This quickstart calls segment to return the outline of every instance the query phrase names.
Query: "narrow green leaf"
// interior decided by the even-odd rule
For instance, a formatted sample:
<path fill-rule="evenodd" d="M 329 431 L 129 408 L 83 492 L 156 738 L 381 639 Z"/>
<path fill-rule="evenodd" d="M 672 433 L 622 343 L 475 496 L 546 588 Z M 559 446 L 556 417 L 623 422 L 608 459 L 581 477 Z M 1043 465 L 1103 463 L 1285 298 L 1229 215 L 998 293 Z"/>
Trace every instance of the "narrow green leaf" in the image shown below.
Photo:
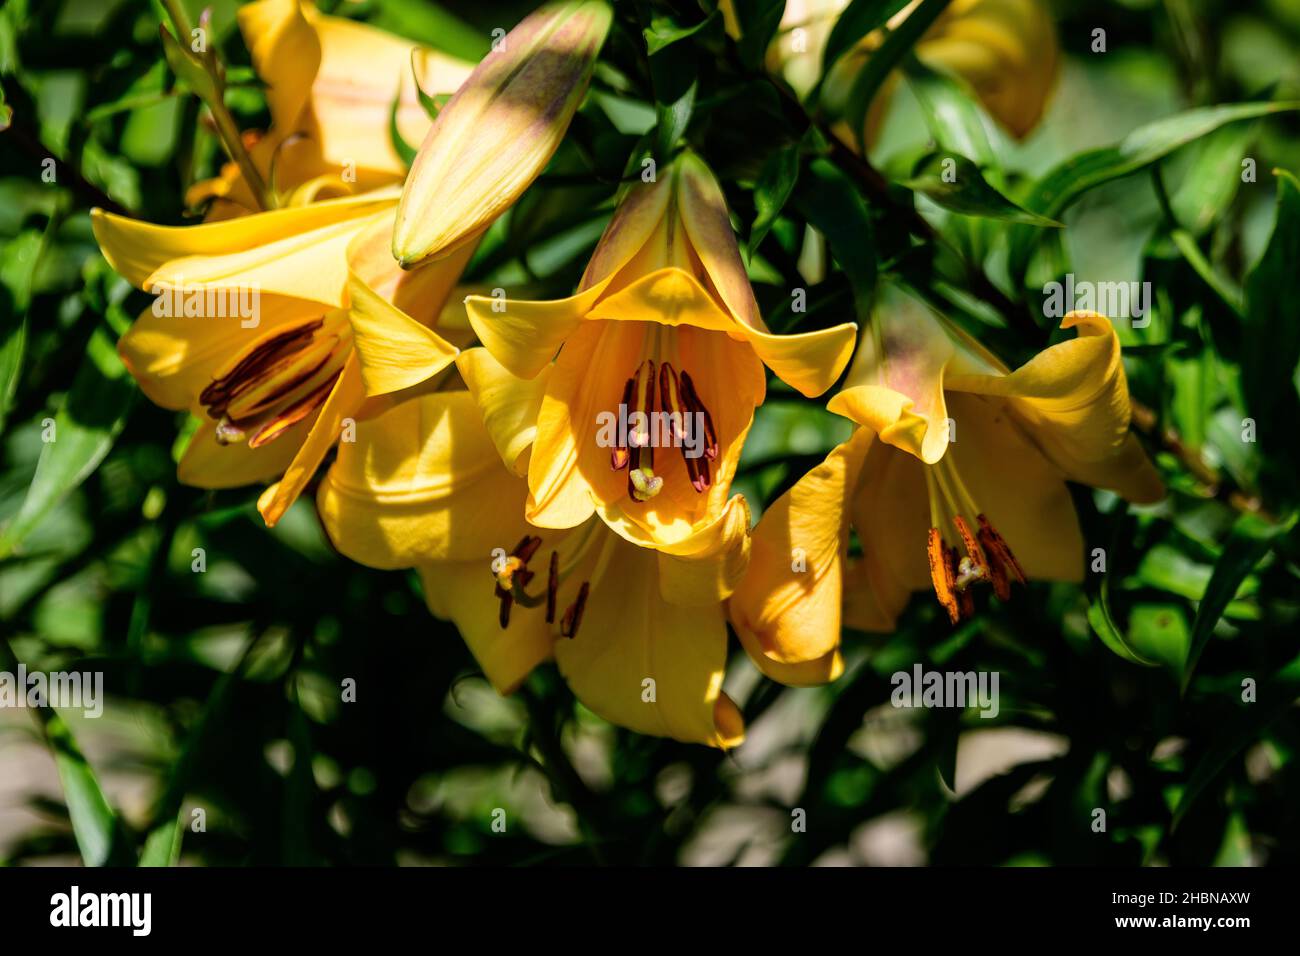
<path fill-rule="evenodd" d="M 1248 412 L 1259 422 L 1274 417 L 1288 395 L 1295 397 L 1293 377 L 1300 358 L 1300 322 L 1296 322 L 1296 304 L 1300 299 L 1300 183 L 1292 173 L 1277 170 L 1278 187 L 1275 224 L 1266 250 L 1246 281 L 1242 359 L 1242 383 Z"/>
<path fill-rule="evenodd" d="M 646 40 L 648 54 L 652 56 L 675 43 L 692 36 L 715 21 L 717 17 L 716 11 L 705 19 L 689 26 L 680 26 L 671 16 L 659 15 L 652 17 L 650 25 L 642 31 Z"/>
<path fill-rule="evenodd" d="M 1109 606 L 1109 588 L 1108 579 L 1103 579 L 1098 595 L 1090 604 L 1087 611 L 1087 619 L 1094 632 L 1111 651 L 1126 661 L 1143 666 L 1152 667 L 1158 666 L 1158 662 L 1144 656 L 1134 649 L 1113 621 Z"/>
<path fill-rule="evenodd" d="M 6 244 L 0 252 L 0 432 L 3 428 L 14 399 L 21 374 L 28 333 L 27 311 L 30 303 L 35 276 L 45 245 L 45 233 L 31 229 L 20 234 Z"/>
<path fill-rule="evenodd" d="M 767 51 L 778 30 L 785 8 L 785 0 L 733 0 L 733 8 L 742 34 L 737 46 L 742 61 L 750 70 L 757 70 L 762 67 Z"/>
<path fill-rule="evenodd" d="M 683 94 L 673 102 L 656 104 L 657 125 L 656 136 L 656 156 L 665 163 L 672 155 L 677 143 L 686 132 L 692 114 L 697 87 L 697 83 L 693 81 Z"/>
<path fill-rule="evenodd" d="M 405 141 L 399 129 L 397 119 L 400 102 L 400 95 L 395 97 L 390 108 L 389 125 L 389 137 L 394 150 L 405 165 L 409 166 L 413 164 L 419 149 L 411 145 Z"/>
<path fill-rule="evenodd" d="M 440 4 L 426 0 L 406 0 L 401 3 L 380 5 L 372 24 L 393 33 L 404 36 L 466 61 L 473 62 L 480 60 L 490 51 L 493 36 L 455 16 Z M 508 30 L 510 23 L 502 23 L 499 29 Z"/>
<path fill-rule="evenodd" d="M 886 78 L 900 63 L 949 4 L 950 0 L 921 0 L 906 19 L 894 30 L 887 35 L 880 48 L 874 52 L 855 78 L 849 94 L 846 109 L 846 119 L 860 147 L 867 113 L 873 99 Z"/>
<path fill-rule="evenodd" d="M 93 770 L 79 749 L 71 732 L 57 711 L 43 711 L 45 735 L 54 756 L 75 838 L 86 866 L 100 866 L 122 863 L 128 855 L 122 831 L 114 814 L 104 795 Z"/>
<path fill-rule="evenodd" d="M 139 861 L 140 867 L 174 867 L 179 862 L 184 830 L 184 816 L 182 810 L 178 810 L 174 818 L 161 823 L 148 834 Z"/>
<path fill-rule="evenodd" d="M 806 173 L 801 176 L 794 191 L 794 203 L 808 221 L 824 234 L 834 257 L 847 275 L 853 290 L 857 319 L 864 323 L 869 320 L 876 282 L 877 266 L 873 228 L 864 203 L 854 184 L 829 160 L 818 158 L 809 163 Z"/>
<path fill-rule="evenodd" d="M 1272 723 L 1291 710 L 1300 696 L 1300 656 L 1271 677 L 1258 683 L 1255 701 L 1242 704 L 1240 711 L 1220 731 L 1194 769 L 1174 811 L 1170 830 L 1177 828 L 1194 802 L 1235 756 L 1257 740 Z"/>
<path fill-rule="evenodd" d="M 996 165 L 996 158 L 989 139 L 984 116 L 970 93 L 952 78 L 929 69 L 914 57 L 910 57 L 905 67 L 908 84 L 917 98 L 931 135 L 942 150 L 968 158 L 982 169 Z"/>
<path fill-rule="evenodd" d="M 947 156 L 936 154 L 925 161 L 914 177 L 901 184 L 925 196 L 945 209 L 964 215 L 1043 227 L 1061 228 L 1061 223 L 1031 212 L 1015 204 L 987 182 L 977 166 L 964 156 L 956 155 Z"/>
<path fill-rule="evenodd" d="M 909 0 L 852 0 L 843 10 L 831 31 L 823 50 L 822 73 L 826 73 L 841 56 L 869 34 L 881 27 L 908 4 Z"/>
<path fill-rule="evenodd" d="M 1183 683 L 1184 689 L 1190 682 L 1193 671 L 1219 620 L 1245 579 L 1271 550 L 1275 543 L 1291 531 L 1300 515 L 1296 513 L 1277 525 L 1252 514 L 1244 514 L 1236 521 L 1215 567 L 1203 598 L 1198 606 Z"/>
<path fill-rule="evenodd" d="M 798 178 L 800 162 L 800 144 L 793 144 L 774 151 L 765 162 L 754 188 L 754 200 L 757 212 L 746 248 L 751 256 L 768 233 L 791 196 Z"/>
<path fill-rule="evenodd" d="M 1170 198 L 1177 222 L 1195 236 L 1201 235 L 1220 217 L 1236 195 L 1242 180 L 1242 162 L 1256 134 L 1256 123 L 1240 123 L 1224 127 L 1208 135 L 1198 145 L 1198 151 Z"/>
<path fill-rule="evenodd" d="M 62 407 L 54 418 L 21 510 L 0 535 L 0 557 L 12 553 L 22 540 L 60 500 L 92 474 L 109 451 L 125 423 L 136 392 L 134 384 L 122 363 L 106 330 L 97 327 L 87 346 L 87 351 Z"/>

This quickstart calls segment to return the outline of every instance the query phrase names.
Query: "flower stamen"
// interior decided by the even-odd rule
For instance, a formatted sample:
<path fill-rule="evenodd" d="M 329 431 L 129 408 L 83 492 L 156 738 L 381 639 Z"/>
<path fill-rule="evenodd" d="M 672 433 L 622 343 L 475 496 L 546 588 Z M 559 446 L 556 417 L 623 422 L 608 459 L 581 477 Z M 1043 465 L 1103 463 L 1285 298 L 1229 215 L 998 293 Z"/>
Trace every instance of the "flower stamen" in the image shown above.
<path fill-rule="evenodd" d="M 590 589 L 590 581 L 583 581 L 575 600 L 565 611 L 561 624 L 561 635 L 567 638 L 575 637 L 581 622 Z"/>
<path fill-rule="evenodd" d="M 1009 600 L 1011 592 L 1010 581 L 1024 583 L 1026 579 L 1023 570 L 1007 544 L 977 505 L 962 479 L 951 456 L 945 456 L 936 464 L 925 469 L 930 506 L 931 526 L 928 533 L 927 550 L 932 581 L 938 601 L 954 625 L 974 614 L 973 587 L 979 584 L 989 583 L 1000 600 Z M 951 542 L 960 542 L 959 550 Z"/>
<path fill-rule="evenodd" d="M 205 387 L 198 398 L 216 424 L 215 440 L 222 445 L 246 441 L 251 449 L 266 445 L 319 409 L 325 403 L 339 377 L 349 354 L 351 334 L 346 322 L 338 316 L 325 316 L 273 335 L 257 344 Z"/>

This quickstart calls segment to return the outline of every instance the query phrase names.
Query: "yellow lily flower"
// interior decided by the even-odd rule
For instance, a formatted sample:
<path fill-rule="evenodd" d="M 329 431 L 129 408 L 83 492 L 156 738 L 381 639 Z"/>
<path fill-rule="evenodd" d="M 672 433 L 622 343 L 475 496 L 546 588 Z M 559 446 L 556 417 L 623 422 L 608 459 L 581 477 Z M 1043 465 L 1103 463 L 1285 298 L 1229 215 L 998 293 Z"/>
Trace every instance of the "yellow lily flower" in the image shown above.
<path fill-rule="evenodd" d="M 739 709 L 721 689 L 727 656 L 726 621 L 718 600 L 694 601 L 696 576 L 734 575 L 748 541 L 748 512 L 739 496 L 721 524 L 706 532 L 708 559 L 692 555 L 690 542 L 680 548 L 686 558 L 632 546 L 594 518 L 570 530 L 538 529 L 521 519 L 528 487 L 515 471 L 504 466 L 496 443 L 509 429 L 488 432 L 474 398 L 465 391 L 426 393 L 359 425 L 356 444 L 343 445 L 317 491 L 318 510 L 330 540 L 345 556 L 379 569 L 418 567 L 430 611 L 454 622 L 490 682 L 502 695 L 512 693 L 537 664 L 552 658 L 577 698 L 603 718 L 642 733 L 720 747 L 736 747 L 744 737 Z M 517 433 L 504 444 L 524 454 L 530 439 L 524 416 L 517 416 Z M 535 382 L 513 384 L 519 405 L 527 407 Z"/>
<path fill-rule="evenodd" d="M 764 514 L 755 533 L 749 571 L 731 597 L 731 617 L 746 645 L 775 665 L 800 665 L 813 682 L 829 671 L 837 651 L 841 621 L 864 630 L 890 630 L 912 592 L 930 587 L 954 624 L 973 614 L 975 591 L 986 586 L 1004 601 L 1027 579 L 1079 581 L 1083 573 L 1083 543 L 1066 480 L 1109 489 L 1136 503 L 1150 503 L 1164 497 L 1163 483 L 1129 427 L 1131 411 L 1118 338 L 1106 317 L 1090 312 L 1071 312 L 1061 324 L 1078 337 L 1049 347 L 1013 372 L 954 325 L 911 296 L 887 284 L 846 386 L 827 406 L 862 426 Z M 864 555 L 851 568 L 846 562 L 849 526 L 856 530 Z M 790 550 L 801 549 L 807 572 L 790 572 Z"/>
<path fill-rule="evenodd" d="M 420 147 L 404 190 L 393 237 L 393 254 L 406 267 L 448 254 L 478 235 L 516 200 L 550 161 L 582 100 L 612 19 L 612 9 L 602 0 L 567 0 L 545 5 L 519 23 L 478 66 L 442 110 Z"/>
<path fill-rule="evenodd" d="M 967 83 L 992 117 L 1015 138 L 1024 138 L 1039 123 L 1059 71 L 1059 47 L 1046 5 L 1040 0 L 954 0 L 925 32 L 913 50 L 919 59 L 935 70 L 954 74 Z M 819 80 L 826 41 L 849 0 L 788 0 L 778 35 L 768 53 L 768 68 L 783 77 L 803 98 Z M 877 29 L 836 61 L 825 78 L 822 100 L 831 107 L 842 106 L 858 72 L 883 41 L 885 32 Z M 887 79 L 869 109 L 863 141 L 873 143 L 883 121 L 890 95 L 897 82 L 896 74 Z M 888 21 L 886 28 L 893 31 L 912 14 L 920 0 L 915 0 Z M 845 129 L 843 137 L 850 145 L 856 144 L 852 131 Z M 724 10 L 729 8 L 731 0 L 724 0 Z"/>
<path fill-rule="evenodd" d="M 624 196 L 588 264 L 576 295 L 556 302 L 528 302 L 473 295 L 465 300 L 470 324 L 493 357 L 512 375 L 528 380 L 549 372 L 537 415 L 535 448 L 527 464 L 529 495 L 526 518 L 535 525 L 550 528 L 576 527 L 595 513 L 631 542 L 661 548 L 688 539 L 723 512 L 744 439 L 765 393 L 764 364 L 806 396 L 818 395 L 834 382 L 850 358 L 856 327 L 853 323 L 799 335 L 777 336 L 766 331 L 745 272 L 719 185 L 701 160 L 687 152 L 659 175 L 657 182 L 634 184 Z"/>
<path fill-rule="evenodd" d="M 397 102 L 396 127 L 406 143 L 420 142 L 432 123 L 418 99 L 417 87 L 432 95 L 456 90 L 470 73 L 473 65 L 362 23 L 318 12 L 313 3 L 296 0 L 257 0 L 238 9 L 237 19 L 257 75 L 266 83 L 271 126 L 263 136 L 246 136 L 251 160 L 272 188 L 285 193 L 310 181 L 336 194 L 366 191 L 403 181 L 407 167 L 393 147 L 390 132 L 393 103 Z M 219 200 L 214 214 L 222 218 L 260 208 L 232 162 L 216 179 L 196 184 L 188 197 L 192 204 L 214 197 Z"/>
<path fill-rule="evenodd" d="M 368 333 L 367 315 L 396 309 L 406 324 L 386 324 L 400 345 L 418 341 L 423 378 L 450 364 L 457 349 L 430 330 L 473 248 L 426 269 L 404 274 L 390 256 L 388 246 L 398 192 L 391 189 L 185 227 L 157 226 L 94 210 L 91 222 L 102 252 L 116 271 L 134 285 L 157 296 L 118 343 L 120 356 L 149 399 L 166 408 L 189 410 L 203 420 L 180 461 L 177 477 L 184 483 L 213 489 L 278 479 L 258 501 L 264 519 L 272 526 L 299 494 L 327 452 L 364 409 L 367 394 L 382 395 L 405 387 L 401 371 L 367 368 L 353 348 L 355 338 Z M 355 333 L 349 310 L 359 314 Z"/>

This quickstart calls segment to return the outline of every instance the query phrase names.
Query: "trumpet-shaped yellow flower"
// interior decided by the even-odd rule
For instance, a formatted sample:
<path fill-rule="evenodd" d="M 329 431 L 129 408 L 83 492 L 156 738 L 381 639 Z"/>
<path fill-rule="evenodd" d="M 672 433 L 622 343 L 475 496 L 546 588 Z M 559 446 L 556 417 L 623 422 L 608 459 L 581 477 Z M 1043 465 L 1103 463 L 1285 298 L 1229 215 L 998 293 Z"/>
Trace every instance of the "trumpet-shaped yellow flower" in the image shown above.
<path fill-rule="evenodd" d="M 422 379 L 452 362 L 457 350 L 431 330 L 472 249 L 417 272 L 403 273 L 388 253 L 397 192 L 392 189 L 186 227 L 155 226 L 94 210 L 92 217 L 94 232 L 107 261 L 130 283 L 157 296 L 118 343 L 120 355 L 149 398 L 163 407 L 191 411 L 203 420 L 180 461 L 179 480 L 202 487 L 221 488 L 277 479 L 258 503 L 267 524 L 274 524 L 303 488 L 328 450 L 364 409 L 366 394 L 381 395 L 405 388 L 404 369 L 367 368 L 352 345 L 369 334 L 371 314 L 384 314 L 391 347 L 420 352 Z"/>
<path fill-rule="evenodd" d="M 1059 50 L 1051 18 L 1042 0 L 953 0 L 919 40 L 914 49 L 916 56 L 932 68 L 956 75 L 967 83 L 993 118 L 1014 136 L 1022 139 L 1038 124 L 1053 89 L 1059 67 Z M 843 106 L 856 75 L 884 39 L 884 30 L 871 33 L 832 65 L 822 63 L 826 41 L 849 0 L 788 0 L 779 32 L 768 54 L 768 68 L 782 75 L 802 97 L 815 86 L 823 66 L 829 68 L 822 94 L 823 102 L 832 108 Z M 868 112 L 863 142 L 872 143 L 883 120 L 896 75 L 887 80 Z M 913 13 L 920 0 L 915 0 L 888 21 L 887 29 L 894 30 Z M 845 141 L 853 144 L 857 139 L 846 129 Z"/>
<path fill-rule="evenodd" d="M 342 195 L 401 183 L 407 168 L 393 147 L 390 129 L 395 104 L 397 129 L 406 142 L 419 142 L 432 124 L 418 97 L 417 87 L 432 96 L 459 88 L 473 65 L 362 23 L 318 12 L 312 3 L 298 0 L 258 0 L 240 7 L 237 19 L 258 76 L 265 82 L 271 125 L 264 135 L 245 134 L 250 160 L 272 189 L 283 195 L 310 183 L 313 196 Z M 261 208 L 234 163 L 227 164 L 219 177 L 196 184 L 187 197 L 193 206 L 206 199 L 215 199 L 209 218 L 227 218 Z"/>
<path fill-rule="evenodd" d="M 529 521 L 545 528 L 580 526 L 596 511 L 616 531 L 635 543 L 661 548 L 689 538 L 724 510 L 744 438 L 765 392 L 764 363 L 803 394 L 813 396 L 830 387 L 848 362 L 855 334 L 855 324 L 792 336 L 770 335 L 762 321 L 740 257 L 721 190 L 702 160 L 687 152 L 652 183 L 635 183 L 624 196 L 588 265 L 576 296 L 552 302 L 513 301 L 473 295 L 465 301 L 471 325 L 490 353 L 512 375 L 527 379 L 549 372 L 537 413 L 536 442 L 527 464 Z"/>
<path fill-rule="evenodd" d="M 752 652 L 764 654 L 772 666 L 800 665 L 812 681 L 827 674 L 838 646 L 841 621 L 866 630 L 889 630 L 912 592 L 930 587 L 954 624 L 974 613 L 976 592 L 987 589 L 1004 601 L 1027 579 L 1075 581 L 1082 577 L 1083 545 L 1066 480 L 1109 489 L 1136 503 L 1154 502 L 1164 496 L 1161 480 L 1128 426 L 1131 412 L 1118 339 L 1107 318 L 1094 313 L 1070 312 L 1061 325 L 1078 336 L 1050 347 L 1013 372 L 944 318 L 901 290 L 885 285 L 875 317 L 844 388 L 828 406 L 862 426 L 764 515 L 756 530 L 748 573 L 731 598 L 731 618 Z M 850 525 L 858 534 L 863 556 L 851 567 L 845 565 Z M 790 548 L 804 549 L 807 573 L 790 573 Z"/>
<path fill-rule="evenodd" d="M 472 395 L 458 391 L 424 394 L 359 425 L 356 443 L 342 445 L 318 492 L 318 509 L 330 539 L 343 554 L 374 568 L 418 567 L 430 611 L 454 622 L 489 680 L 500 693 L 511 693 L 538 663 L 553 658 L 578 699 L 602 717 L 639 732 L 721 747 L 735 746 L 743 739 L 743 720 L 722 686 L 727 652 L 726 624 L 722 604 L 698 590 L 697 577 L 735 576 L 748 547 L 748 512 L 739 496 L 720 522 L 671 554 L 632 546 L 594 518 L 568 530 L 539 529 L 522 520 L 527 485 L 499 457 L 504 447 L 525 454 L 531 435 L 525 414 L 515 415 L 513 430 L 498 419 L 495 433 L 489 432 Z M 497 409 L 528 408 L 535 382 L 512 384 L 517 402 L 501 402 Z"/>
<path fill-rule="evenodd" d="M 474 238 L 514 202 L 550 161 L 582 100 L 612 19 L 612 9 L 602 0 L 562 0 L 535 11 L 498 42 L 443 109 L 421 145 L 404 190 L 393 237 L 393 254 L 406 266 L 445 256 Z"/>

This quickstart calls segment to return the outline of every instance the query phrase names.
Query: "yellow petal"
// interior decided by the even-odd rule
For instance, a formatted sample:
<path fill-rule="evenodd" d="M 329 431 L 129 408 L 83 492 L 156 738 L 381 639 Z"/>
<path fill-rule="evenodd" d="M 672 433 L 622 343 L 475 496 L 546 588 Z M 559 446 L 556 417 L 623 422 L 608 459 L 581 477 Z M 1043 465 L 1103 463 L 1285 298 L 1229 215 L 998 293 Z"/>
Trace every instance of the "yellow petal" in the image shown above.
<path fill-rule="evenodd" d="M 823 657 L 812 661 L 793 663 L 783 663 L 770 658 L 763 652 L 761 644 L 756 635 L 745 628 L 735 624 L 733 619 L 733 626 L 742 645 L 751 661 L 766 677 L 783 685 L 795 687 L 820 686 L 837 680 L 844 672 L 845 662 L 838 646 Z"/>
<path fill-rule="evenodd" d="M 215 424 L 205 420 L 192 437 L 178 465 L 177 477 L 182 484 L 209 489 L 226 489 L 270 481 L 280 476 L 293 460 L 315 421 L 315 413 L 286 430 L 273 441 L 253 450 L 245 443 L 218 444 L 215 435 Z"/>
<path fill-rule="evenodd" d="M 461 353 L 456 360 L 460 373 L 483 415 L 484 422 L 505 465 L 519 475 L 526 475 L 528 468 L 527 452 L 534 440 L 537 430 L 537 420 L 550 376 L 549 367 L 533 379 L 522 379 L 510 374 L 485 348 L 473 348 Z"/>
<path fill-rule="evenodd" d="M 321 45 L 316 31 L 308 21 L 298 0 L 260 0 L 238 8 L 237 17 L 255 72 L 267 84 L 266 97 L 273 125 L 290 132 L 296 125 L 308 102 L 312 82 L 320 65 Z"/>
<path fill-rule="evenodd" d="M 790 335 L 775 335 L 756 329 L 746 329 L 746 337 L 760 359 L 779 377 L 807 397 L 817 397 L 833 384 L 844 370 L 852 356 L 857 329 L 856 323 L 845 323 L 831 328 Z"/>
<path fill-rule="evenodd" d="M 639 321 L 650 321 L 669 326 L 689 325 L 697 328 L 741 335 L 740 331 L 732 317 L 722 310 L 695 278 L 682 269 L 670 267 L 658 270 L 641 277 L 597 302 L 584 316 L 592 319 Z"/>
<path fill-rule="evenodd" d="M 744 575 L 750 556 L 750 512 L 744 496 L 737 495 L 732 497 L 724 511 L 714 520 L 705 524 L 687 539 L 659 547 L 660 592 L 664 600 L 680 605 L 701 606 L 716 604 L 726 599 L 735 589 Z"/>
<path fill-rule="evenodd" d="M 911 455 L 883 442 L 874 442 L 869 450 L 851 506 L 852 524 L 861 545 L 862 556 L 851 562 L 845 580 L 843 625 L 868 632 L 890 632 L 914 591 L 931 589 L 926 550 L 930 516 L 924 465 Z"/>
<path fill-rule="evenodd" d="M 1129 430 L 1131 408 L 1119 341 L 1109 320 L 1096 313 L 1072 312 L 1063 319 L 1061 328 L 1076 328 L 1077 337 L 1045 349 L 1018 370 L 1006 375 L 953 375 L 948 378 L 949 389 L 1007 398 L 1011 413 L 1023 423 L 1043 453 L 1073 481 L 1114 490 L 1133 502 L 1155 502 L 1164 497 L 1163 482 Z"/>
<path fill-rule="evenodd" d="M 319 36 L 322 54 L 320 65 L 311 86 L 312 129 L 326 163 L 341 169 L 370 170 L 400 179 L 406 172 L 406 163 L 396 154 L 389 131 L 393 105 L 397 101 L 397 126 L 404 143 L 419 143 L 432 124 L 418 97 L 413 76 L 413 64 L 420 67 L 422 88 L 430 95 L 454 92 L 470 74 L 472 65 L 435 51 L 423 50 L 413 59 L 413 42 L 350 19 L 313 13 L 310 18 Z"/>
<path fill-rule="evenodd" d="M 471 325 L 479 339 L 498 361 L 513 374 L 523 378 L 533 378 L 554 359 L 561 346 L 580 323 L 605 287 L 603 283 L 569 298 L 547 302 L 536 302 L 500 299 L 489 296 L 471 295 L 465 299 L 465 308 Z"/>
<path fill-rule="evenodd" d="M 627 336 L 616 334 L 623 324 L 588 323 L 570 337 L 552 371 L 538 414 L 535 438 L 528 466 L 529 497 L 525 514 L 528 521 L 543 527 L 568 528 L 584 523 L 594 513 L 596 497 L 591 482 L 605 477 L 597 463 L 601 452 L 594 439 L 597 414 L 622 394 L 621 370 L 634 366 L 631 350 L 635 347 Z M 610 472 L 609 449 L 604 449 L 604 472 Z"/>
<path fill-rule="evenodd" d="M 674 178 L 666 174 L 650 183 L 634 182 L 619 201 L 610 222 L 602 234 L 584 272 L 578 289 L 585 290 L 611 279 L 638 254 L 665 224 L 670 202 L 674 195 Z"/>
<path fill-rule="evenodd" d="M 321 484 L 316 502 L 329 538 L 344 555 L 374 568 L 405 568 L 433 561 L 481 560 L 489 563 L 494 548 L 512 549 L 517 542 L 526 489 L 522 481 L 503 468 L 471 395 L 467 391 L 429 394 L 401 403 L 377 418 L 358 423 L 355 443 L 340 443 L 338 457 Z"/>
<path fill-rule="evenodd" d="M 513 693 L 535 666 L 550 657 L 555 639 L 542 613 L 519 607 L 515 608 L 508 629 L 501 629 L 498 619 L 499 600 L 495 597 L 490 559 L 421 565 L 419 569 L 427 604 L 434 616 L 453 621 L 488 680 L 500 694 Z M 525 527 L 521 521 L 521 533 Z"/>
<path fill-rule="evenodd" d="M 408 314 L 394 300 L 417 308 L 432 321 L 453 289 L 467 258 L 458 254 L 385 283 L 387 295 L 380 293 L 368 283 L 356 264 L 348 273 L 349 317 L 366 393 L 373 396 L 396 392 L 423 382 L 444 369 L 455 359 L 458 349 L 431 329 Z M 352 249 L 355 262 L 358 247 Z"/>
<path fill-rule="evenodd" d="M 612 11 L 605 2 L 553 2 L 530 15 L 504 38 L 500 49 L 490 52 L 441 111 L 420 148 L 404 190 L 393 240 L 394 255 L 406 266 L 445 255 L 494 220 L 517 199 L 551 159 L 585 93 L 597 55 L 612 21 Z"/>
<path fill-rule="evenodd" d="M 693 152 L 685 152 L 678 161 L 678 204 L 681 216 L 692 245 L 723 302 L 737 321 L 751 328 L 766 332 L 739 250 L 723 194 L 716 180 L 704 162 Z"/>
<path fill-rule="evenodd" d="M 631 545 L 609 534 L 611 553 L 605 574 L 593 584 L 577 636 L 557 639 L 554 651 L 559 670 L 580 701 L 603 718 L 641 733 L 719 747 L 734 747 L 743 740 L 743 723 L 736 707 L 721 690 L 726 665 L 727 637 L 721 605 L 688 608 L 664 602 L 660 597 L 655 552 Z"/>
<path fill-rule="evenodd" d="M 949 400 L 959 439 L 949 447 L 962 479 L 977 504 L 1001 534 L 1031 579 L 1077 581 L 1082 578 L 1083 544 L 1073 503 L 1060 470 L 1045 458 L 1036 442 L 1029 440 L 996 400 L 954 391 Z"/>
<path fill-rule="evenodd" d="M 820 465 L 811 470 L 764 513 L 753 535 L 753 548 L 748 571 L 728 604 L 735 627 L 755 636 L 760 654 L 776 662 L 791 664 L 826 659 L 839 644 L 843 573 L 847 552 L 850 509 L 863 459 L 874 438 L 868 430 L 858 429 L 848 440 L 835 448 Z"/>
<path fill-rule="evenodd" d="M 284 325 L 316 316 L 320 310 L 318 306 L 301 300 L 268 295 L 260 298 L 257 318 L 154 315 L 153 306 L 145 309 L 118 342 L 118 349 L 124 363 L 150 400 L 163 407 L 173 409 L 196 409 L 198 395 L 211 381 L 214 373 L 256 338 Z"/>
<path fill-rule="evenodd" d="M 880 439 L 931 463 L 938 461 L 948 445 L 948 415 L 945 402 L 945 376 L 954 371 L 997 372 L 1000 368 L 986 353 L 922 301 L 893 283 L 881 283 L 872 317 L 872 330 L 863 336 L 844 390 L 830 400 L 827 408 L 875 431 Z"/>
<path fill-rule="evenodd" d="M 972 88 L 990 114 L 1015 137 L 1024 138 L 1039 122 L 1055 84 L 1059 63 L 1059 51 L 1055 30 L 1048 10 L 1041 0 L 982 0 L 962 6 L 954 5 L 930 30 L 915 49 L 919 58 L 932 66 L 960 75 Z"/>
<path fill-rule="evenodd" d="M 392 193 L 376 192 L 363 197 L 352 197 L 187 227 L 162 227 L 92 210 L 92 222 L 96 238 L 109 264 L 132 284 L 147 291 L 157 286 L 243 288 L 313 300 L 331 305 L 342 305 L 346 274 L 346 249 L 351 238 L 380 210 L 392 203 Z"/>
<path fill-rule="evenodd" d="M 351 355 L 348 360 L 297 454 L 286 470 L 281 480 L 272 485 L 259 497 L 258 509 L 268 527 L 273 527 L 299 496 L 319 467 L 328 452 L 343 434 L 344 420 L 351 417 L 355 426 L 355 418 L 365 398 L 357 356 Z"/>

